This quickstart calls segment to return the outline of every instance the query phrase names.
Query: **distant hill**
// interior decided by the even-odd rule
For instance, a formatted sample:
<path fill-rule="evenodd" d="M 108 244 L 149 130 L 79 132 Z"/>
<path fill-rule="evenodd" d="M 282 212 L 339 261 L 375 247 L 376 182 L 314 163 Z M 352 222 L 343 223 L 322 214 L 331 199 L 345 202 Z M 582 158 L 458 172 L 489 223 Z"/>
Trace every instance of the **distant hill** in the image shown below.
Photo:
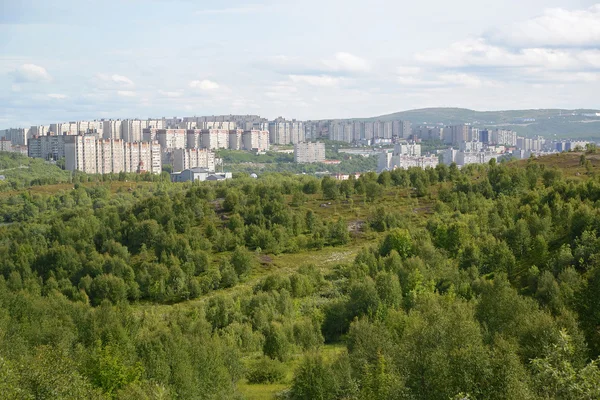
<path fill-rule="evenodd" d="M 460 108 L 426 108 L 399 112 L 372 118 L 374 120 L 385 120 L 400 119 L 410 121 L 413 125 L 456 124 L 468 123 L 482 127 L 496 127 L 500 126 L 515 130 L 521 135 L 530 136 L 534 135 L 568 137 L 587 139 L 600 139 L 600 117 L 592 117 L 584 115 L 600 113 L 600 110 L 584 109 L 568 110 L 562 109 L 507 110 L 503 111 L 478 111 Z"/>

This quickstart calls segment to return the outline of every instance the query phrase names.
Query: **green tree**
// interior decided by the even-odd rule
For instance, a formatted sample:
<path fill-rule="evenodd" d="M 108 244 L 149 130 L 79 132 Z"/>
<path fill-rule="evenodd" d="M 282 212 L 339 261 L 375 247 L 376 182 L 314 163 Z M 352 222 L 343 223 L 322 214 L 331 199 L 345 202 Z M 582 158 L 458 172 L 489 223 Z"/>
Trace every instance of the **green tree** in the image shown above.
<path fill-rule="evenodd" d="M 331 371 L 325 363 L 320 355 L 306 355 L 295 373 L 290 392 L 290 398 L 294 400 L 324 400 L 335 399 L 336 395 L 335 381 Z"/>

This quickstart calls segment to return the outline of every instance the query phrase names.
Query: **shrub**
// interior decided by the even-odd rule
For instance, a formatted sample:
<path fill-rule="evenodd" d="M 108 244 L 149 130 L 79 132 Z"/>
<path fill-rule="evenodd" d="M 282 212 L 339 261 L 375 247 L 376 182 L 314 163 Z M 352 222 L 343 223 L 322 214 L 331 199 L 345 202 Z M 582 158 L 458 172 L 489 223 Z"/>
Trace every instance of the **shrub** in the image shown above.
<path fill-rule="evenodd" d="M 248 383 L 255 384 L 276 383 L 282 381 L 285 375 L 285 366 L 280 361 L 272 359 L 268 357 L 263 357 L 252 364 L 248 370 L 246 376 Z"/>

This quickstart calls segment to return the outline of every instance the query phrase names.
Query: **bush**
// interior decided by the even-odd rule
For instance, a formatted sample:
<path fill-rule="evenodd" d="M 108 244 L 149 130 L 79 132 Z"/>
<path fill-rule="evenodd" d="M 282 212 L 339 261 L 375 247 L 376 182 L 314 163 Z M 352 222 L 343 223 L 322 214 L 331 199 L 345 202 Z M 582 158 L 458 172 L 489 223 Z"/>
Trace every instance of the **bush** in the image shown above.
<path fill-rule="evenodd" d="M 268 357 L 262 357 L 261 359 L 253 363 L 247 372 L 246 377 L 249 384 L 257 384 L 276 383 L 282 381 L 285 376 L 285 366 L 280 361 L 272 359 Z"/>

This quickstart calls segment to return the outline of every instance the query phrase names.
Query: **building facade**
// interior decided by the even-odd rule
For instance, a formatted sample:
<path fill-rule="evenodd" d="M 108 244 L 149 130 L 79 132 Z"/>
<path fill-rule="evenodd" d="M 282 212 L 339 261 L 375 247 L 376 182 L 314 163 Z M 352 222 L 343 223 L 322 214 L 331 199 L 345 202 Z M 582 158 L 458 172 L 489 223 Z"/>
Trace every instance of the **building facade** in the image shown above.
<path fill-rule="evenodd" d="M 307 142 L 303 143 L 298 143 L 294 145 L 294 161 L 297 163 L 308 163 L 321 162 L 325 160 L 325 144 L 320 142 Z"/>

